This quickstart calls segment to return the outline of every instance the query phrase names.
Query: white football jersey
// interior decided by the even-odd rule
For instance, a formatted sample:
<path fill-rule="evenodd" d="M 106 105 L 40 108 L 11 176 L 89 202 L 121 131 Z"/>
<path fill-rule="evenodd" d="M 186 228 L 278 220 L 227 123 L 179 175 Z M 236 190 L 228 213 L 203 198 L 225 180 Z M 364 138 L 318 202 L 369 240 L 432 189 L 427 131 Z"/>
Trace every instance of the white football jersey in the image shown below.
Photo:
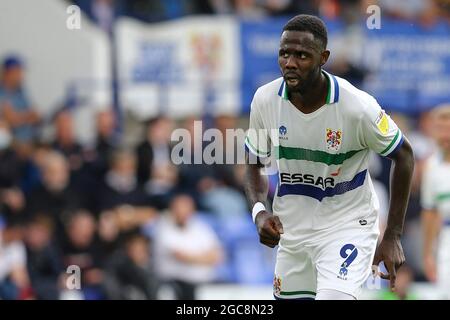
<path fill-rule="evenodd" d="M 403 135 L 397 126 L 372 96 L 354 87 L 347 81 L 323 71 L 328 80 L 328 91 L 326 104 L 312 113 L 304 114 L 289 101 L 287 86 L 281 77 L 261 87 L 256 91 L 251 106 L 249 130 L 245 142 L 246 150 L 260 157 L 276 156 L 279 174 L 279 181 L 273 205 L 274 214 L 279 216 L 285 231 L 279 246 L 289 247 L 297 245 L 299 241 L 315 236 L 332 232 L 344 224 L 350 226 L 355 224 L 372 226 L 378 222 L 377 215 L 379 204 L 368 171 L 369 151 L 373 150 L 383 156 L 392 155 L 403 143 Z"/>

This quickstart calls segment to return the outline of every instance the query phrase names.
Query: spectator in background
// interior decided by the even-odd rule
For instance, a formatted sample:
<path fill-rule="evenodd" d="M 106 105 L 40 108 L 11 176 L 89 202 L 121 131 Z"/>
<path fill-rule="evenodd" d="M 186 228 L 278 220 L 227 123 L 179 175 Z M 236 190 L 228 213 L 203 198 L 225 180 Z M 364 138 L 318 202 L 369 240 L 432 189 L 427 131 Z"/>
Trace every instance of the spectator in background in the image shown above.
<path fill-rule="evenodd" d="M 225 182 L 229 186 L 238 188 L 237 182 L 234 173 L 235 165 L 238 163 L 244 163 L 245 153 L 241 147 L 245 141 L 239 139 L 244 137 L 244 135 L 239 136 L 239 134 L 233 134 L 240 131 L 234 131 L 237 127 L 237 120 L 236 116 L 225 114 L 220 114 L 215 119 L 215 128 L 219 130 L 223 140 L 223 144 L 218 144 L 216 150 L 216 158 L 221 162 L 214 165 L 215 177 Z M 220 154 L 222 158 L 219 157 Z"/>
<path fill-rule="evenodd" d="M 150 257 L 150 249 L 148 239 L 142 235 L 138 234 L 134 234 L 127 239 L 124 245 L 124 249 L 117 254 L 108 265 L 106 272 L 107 281 L 105 283 L 107 289 L 108 299 L 132 300 L 141 299 L 153 300 L 157 299 L 157 293 L 159 282 L 154 272 Z"/>
<path fill-rule="evenodd" d="M 173 194 L 177 192 L 178 184 L 178 172 L 177 167 L 170 163 L 167 163 L 162 165 L 158 166 L 157 170 L 152 170 L 151 177 L 147 182 L 144 187 L 145 192 L 150 202 L 156 209 L 161 210 L 168 209 L 169 201 Z"/>
<path fill-rule="evenodd" d="M 136 158 L 134 154 L 126 150 L 118 150 L 113 155 L 111 159 L 110 169 L 105 176 L 101 190 L 99 190 L 98 200 L 99 202 L 97 206 L 100 213 L 107 211 L 111 211 L 118 224 L 121 231 L 131 231 L 154 219 L 156 215 L 155 211 L 150 205 L 149 200 L 137 182 L 136 175 Z"/>
<path fill-rule="evenodd" d="M 93 212 L 97 210 L 96 206 L 98 191 L 101 189 L 104 178 L 109 166 L 109 161 L 118 145 L 118 138 L 115 131 L 116 124 L 115 113 L 111 110 L 103 110 L 96 114 L 96 138 L 94 145 L 83 151 L 82 157 L 83 165 L 77 174 L 73 175 L 75 187 L 86 195 L 86 207 Z"/>
<path fill-rule="evenodd" d="M 76 140 L 75 134 L 73 126 L 73 116 L 69 110 L 62 110 L 57 113 L 55 117 L 54 123 L 55 129 L 55 139 L 52 145 L 53 149 L 57 150 L 67 158 L 71 172 L 76 172 L 81 168 L 83 164 L 83 160 L 82 147 Z"/>
<path fill-rule="evenodd" d="M 81 288 L 84 300 L 96 300 L 104 298 L 104 293 L 102 285 L 104 276 L 102 268 L 104 260 L 98 244 L 98 240 L 96 235 L 97 227 L 96 222 L 93 216 L 90 212 L 83 210 L 77 210 L 70 215 L 65 228 L 65 239 L 62 244 L 63 266 L 65 270 L 72 265 L 79 266 L 81 273 Z"/>
<path fill-rule="evenodd" d="M 40 121 L 40 116 L 31 104 L 28 98 L 25 90 L 23 86 L 23 81 L 24 75 L 23 64 L 20 58 L 16 56 L 9 56 L 4 59 L 2 69 L 0 87 L 0 115 L 4 118 L 11 129 L 15 142 L 15 147 L 21 157 L 26 158 L 30 155 L 32 142 L 37 138 L 37 126 Z"/>
<path fill-rule="evenodd" d="M 38 214 L 43 214 L 48 215 L 54 224 L 57 240 L 61 240 L 63 226 L 69 212 L 83 206 L 83 200 L 80 194 L 74 190 L 70 182 L 70 172 L 68 163 L 64 156 L 56 152 L 52 151 L 43 155 L 41 171 L 42 179 L 42 183 L 32 191 L 27 202 L 26 213 L 30 218 Z"/>
<path fill-rule="evenodd" d="M 202 143 L 203 129 L 203 121 L 200 120 L 193 117 L 187 117 L 183 123 L 183 128 L 186 129 L 189 139 L 188 141 L 183 140 L 183 151 L 180 155 L 183 160 L 182 164 L 178 166 L 179 176 L 178 190 L 191 195 L 195 199 L 196 204 L 200 205 L 200 194 L 212 188 L 215 184 L 215 171 L 214 166 L 206 165 L 203 160 L 203 154 L 204 146 Z M 199 158 L 201 162 L 197 162 Z"/>
<path fill-rule="evenodd" d="M 116 119 L 113 111 L 109 110 L 98 112 L 96 120 L 96 129 L 97 133 L 95 150 L 96 152 L 95 160 L 97 164 L 99 170 L 98 175 L 102 176 L 106 173 L 107 169 L 108 161 L 116 148 L 118 144 L 117 138 L 115 133 L 116 123 Z"/>
<path fill-rule="evenodd" d="M 139 187 L 136 177 L 136 159 L 135 155 L 127 150 L 118 150 L 111 156 L 109 169 L 105 176 L 102 190 L 100 190 L 99 203 L 99 211 L 113 209 L 122 205 L 132 205 L 137 206 L 145 204 L 145 195 Z"/>
<path fill-rule="evenodd" d="M 3 225 L 0 230 L 0 299 L 14 300 L 21 299 L 19 300 L 33 298 L 33 293 L 31 287 L 26 265 L 26 253 L 23 241 L 23 230 L 21 225 L 15 220 L 6 220 L 6 225 Z"/>
<path fill-rule="evenodd" d="M 33 152 L 29 158 L 24 162 L 22 167 L 21 172 L 23 176 L 21 180 L 21 188 L 23 191 L 25 196 L 29 197 L 32 191 L 40 185 L 42 181 L 42 169 L 49 153 L 54 152 L 51 147 L 48 143 L 39 142 L 34 144 Z"/>
<path fill-rule="evenodd" d="M 28 222 L 25 231 L 25 238 L 27 261 L 27 268 L 36 299 L 55 300 L 59 299 L 59 292 L 58 281 L 62 272 L 63 272 L 59 253 L 52 241 L 53 228 L 51 220 L 45 216 L 36 216 Z"/>
<path fill-rule="evenodd" d="M 162 116 L 149 120 L 147 126 L 147 130 L 145 140 L 140 144 L 138 146 L 136 150 L 138 165 L 137 172 L 139 183 L 143 185 L 152 177 L 152 174 L 160 168 L 172 163 L 171 160 L 171 152 L 172 148 L 171 137 L 172 131 L 174 127 L 172 119 Z"/>
<path fill-rule="evenodd" d="M 174 197 L 170 204 L 169 212 L 164 215 L 157 224 L 154 238 L 155 240 L 155 257 L 156 269 L 159 276 L 173 285 L 176 291 L 177 299 L 185 299 L 192 300 L 196 298 L 195 291 L 197 285 L 214 280 L 215 272 L 215 267 L 223 258 L 221 246 L 217 237 L 213 230 L 208 226 L 195 218 L 195 205 L 193 200 L 190 196 L 181 194 Z"/>
<path fill-rule="evenodd" d="M 25 199 L 22 190 L 20 189 L 20 185 L 23 174 L 23 164 L 17 155 L 15 151 L 11 146 L 12 136 L 7 125 L 4 121 L 0 121 L 0 204 L 2 213 L 9 218 L 13 216 L 18 217 L 22 215 L 25 204 Z"/>
<path fill-rule="evenodd" d="M 123 241 L 123 236 L 122 238 L 119 222 L 116 213 L 113 211 L 105 211 L 100 214 L 98 221 L 98 230 L 99 244 L 104 257 L 107 259 L 113 255 L 120 247 Z"/>
<path fill-rule="evenodd" d="M 215 128 L 219 130 L 222 138 L 216 145 L 215 152 L 215 157 L 219 162 L 212 165 L 214 171 L 213 175 L 214 179 L 207 187 L 201 189 L 200 200 L 201 208 L 221 218 L 227 219 L 233 216 L 244 216 L 248 214 L 248 205 L 243 190 L 242 184 L 240 184 L 237 175 L 237 163 L 243 163 L 245 154 L 244 149 L 240 147 L 244 142 L 240 139 L 243 135 L 239 136 L 233 129 L 237 129 L 237 119 L 234 115 L 222 114 L 215 117 Z"/>

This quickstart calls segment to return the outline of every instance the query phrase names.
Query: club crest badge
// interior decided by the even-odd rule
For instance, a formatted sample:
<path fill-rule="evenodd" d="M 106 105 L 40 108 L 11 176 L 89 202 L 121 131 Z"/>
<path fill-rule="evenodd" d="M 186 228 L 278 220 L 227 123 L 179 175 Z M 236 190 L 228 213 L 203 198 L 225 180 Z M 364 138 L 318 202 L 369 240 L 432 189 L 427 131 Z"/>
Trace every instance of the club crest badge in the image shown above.
<path fill-rule="evenodd" d="M 340 130 L 333 130 L 327 127 L 326 132 L 326 146 L 328 150 L 332 150 L 335 151 L 339 150 L 341 144 L 342 138 L 342 131 Z"/>

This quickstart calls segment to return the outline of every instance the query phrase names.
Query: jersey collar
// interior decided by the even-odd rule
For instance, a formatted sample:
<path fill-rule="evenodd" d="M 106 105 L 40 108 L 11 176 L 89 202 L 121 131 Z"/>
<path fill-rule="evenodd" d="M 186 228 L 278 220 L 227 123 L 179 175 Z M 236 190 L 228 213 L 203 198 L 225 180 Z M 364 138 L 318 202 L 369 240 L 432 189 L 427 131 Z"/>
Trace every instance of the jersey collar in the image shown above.
<path fill-rule="evenodd" d="M 328 80 L 328 89 L 326 101 L 326 104 L 330 104 L 338 102 L 339 98 L 339 86 L 335 76 L 323 70 L 322 71 L 326 76 Z M 281 85 L 278 91 L 278 95 L 284 100 L 288 100 L 288 89 L 284 80 L 283 80 Z"/>

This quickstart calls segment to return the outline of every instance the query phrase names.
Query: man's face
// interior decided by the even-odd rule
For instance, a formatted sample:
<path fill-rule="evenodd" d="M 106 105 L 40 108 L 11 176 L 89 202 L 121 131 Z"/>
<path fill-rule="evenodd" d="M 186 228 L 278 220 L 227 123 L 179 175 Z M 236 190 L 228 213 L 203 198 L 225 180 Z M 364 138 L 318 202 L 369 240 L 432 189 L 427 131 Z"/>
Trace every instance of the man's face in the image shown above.
<path fill-rule="evenodd" d="M 21 67 L 17 66 L 16 67 L 12 67 L 7 70 L 4 71 L 4 80 L 8 85 L 9 86 L 13 88 L 17 88 L 21 86 L 23 79 L 23 71 Z"/>
<path fill-rule="evenodd" d="M 70 170 L 67 163 L 64 159 L 60 158 L 54 158 L 46 161 L 49 161 L 45 163 L 43 170 L 43 182 L 47 189 L 54 192 L 58 192 L 63 190 L 67 186 L 69 182 Z"/>
<path fill-rule="evenodd" d="M 61 112 L 56 118 L 55 124 L 56 130 L 56 135 L 58 140 L 63 143 L 71 143 L 74 139 L 73 121 L 72 116 L 70 113 L 66 112 Z"/>
<path fill-rule="evenodd" d="M 329 51 L 323 49 L 320 41 L 314 38 L 312 34 L 308 32 L 298 31 L 284 31 L 281 37 L 278 59 L 278 61 L 283 77 L 290 92 L 305 92 L 320 75 L 320 67 L 327 62 Z"/>
<path fill-rule="evenodd" d="M 91 242 L 95 234 L 96 228 L 96 224 L 94 218 L 88 214 L 83 213 L 73 217 L 69 225 L 68 231 L 67 233 L 72 244 L 79 248 L 83 248 L 88 246 Z"/>
<path fill-rule="evenodd" d="M 182 227 L 186 225 L 186 224 L 195 212 L 195 207 L 194 202 L 191 197 L 186 196 L 182 195 L 175 198 L 172 202 L 170 206 L 171 212 L 174 217 L 177 224 Z"/>

